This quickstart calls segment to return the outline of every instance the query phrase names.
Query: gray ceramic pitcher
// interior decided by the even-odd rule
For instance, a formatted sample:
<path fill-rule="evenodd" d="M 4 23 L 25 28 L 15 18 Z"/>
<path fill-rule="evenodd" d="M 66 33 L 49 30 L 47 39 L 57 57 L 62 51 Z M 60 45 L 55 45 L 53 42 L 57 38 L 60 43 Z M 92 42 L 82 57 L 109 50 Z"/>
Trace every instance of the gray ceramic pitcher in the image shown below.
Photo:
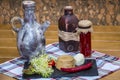
<path fill-rule="evenodd" d="M 45 40 L 44 33 L 50 24 L 50 23 L 51 22 L 47 21 L 41 25 L 38 23 L 36 21 L 35 12 L 34 14 L 35 8 L 35 2 L 33 1 L 23 1 L 22 5 L 23 3 L 24 15 L 24 19 L 23 19 L 19 17 L 13 17 L 11 21 L 11 24 L 13 29 L 17 34 L 17 45 L 20 55 L 24 57 L 29 60 L 34 57 L 39 55 L 45 53 Z M 17 20 L 20 21 L 22 26 L 19 28 L 18 29 L 15 25 L 15 21 Z"/>

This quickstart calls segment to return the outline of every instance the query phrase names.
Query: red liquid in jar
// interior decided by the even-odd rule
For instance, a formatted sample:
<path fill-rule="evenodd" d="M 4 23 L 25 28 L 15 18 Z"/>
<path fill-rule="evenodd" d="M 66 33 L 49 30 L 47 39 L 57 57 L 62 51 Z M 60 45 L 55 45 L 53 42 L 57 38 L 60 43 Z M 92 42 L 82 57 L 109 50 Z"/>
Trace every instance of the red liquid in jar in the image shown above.
<path fill-rule="evenodd" d="M 86 57 L 90 57 L 91 55 L 91 32 L 83 33 L 82 31 L 80 34 L 80 52 Z"/>

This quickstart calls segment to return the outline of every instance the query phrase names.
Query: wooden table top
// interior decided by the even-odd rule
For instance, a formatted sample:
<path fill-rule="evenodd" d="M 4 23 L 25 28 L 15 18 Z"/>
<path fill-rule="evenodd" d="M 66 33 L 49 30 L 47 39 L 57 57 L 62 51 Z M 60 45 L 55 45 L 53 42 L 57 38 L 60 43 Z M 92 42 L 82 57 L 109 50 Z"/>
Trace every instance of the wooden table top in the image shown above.
<path fill-rule="evenodd" d="M 92 27 L 94 28 L 94 32 L 92 34 L 92 49 L 104 53 L 118 57 L 120 57 L 120 26 L 94 26 L 96 27 Z M 16 46 L 16 40 L 15 35 L 12 31 L 10 25 L 0 25 L 0 63 L 7 61 L 11 59 L 19 56 Z M 58 41 L 57 29 L 57 25 L 51 25 L 47 30 L 45 34 L 46 38 L 46 40 L 47 44 L 52 43 Z M 101 80 L 119 80 L 120 78 L 120 70 L 117 71 L 111 74 L 100 79 Z M 6 76 L 7 75 L 0 74 L 0 80 L 16 80 L 16 79 Z"/>

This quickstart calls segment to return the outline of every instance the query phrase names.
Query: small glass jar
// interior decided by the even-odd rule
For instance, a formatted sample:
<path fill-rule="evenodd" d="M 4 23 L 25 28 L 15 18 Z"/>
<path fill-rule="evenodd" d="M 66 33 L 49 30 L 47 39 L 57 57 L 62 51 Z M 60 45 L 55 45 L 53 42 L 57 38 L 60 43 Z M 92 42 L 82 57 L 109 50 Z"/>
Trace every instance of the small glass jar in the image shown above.
<path fill-rule="evenodd" d="M 77 31 L 79 32 L 80 44 L 80 52 L 86 57 L 90 57 L 91 55 L 91 51 L 92 53 L 91 48 L 91 33 L 93 30 L 94 29 L 90 26 L 92 26 L 92 22 L 88 20 L 81 20 L 80 22 L 79 20 L 78 26 L 79 24 Z"/>

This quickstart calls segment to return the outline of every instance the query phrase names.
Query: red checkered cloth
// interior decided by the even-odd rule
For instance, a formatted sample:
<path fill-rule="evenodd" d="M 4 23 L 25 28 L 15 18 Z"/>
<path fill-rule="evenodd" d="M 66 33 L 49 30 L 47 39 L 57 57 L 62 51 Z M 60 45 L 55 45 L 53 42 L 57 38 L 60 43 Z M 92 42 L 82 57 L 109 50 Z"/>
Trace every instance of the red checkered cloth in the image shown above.
<path fill-rule="evenodd" d="M 103 77 L 120 69 L 120 58 L 118 58 L 114 56 L 106 55 L 106 54 L 95 51 L 93 51 L 92 54 L 91 58 L 97 59 L 96 60 L 97 66 L 99 75 L 97 76 L 80 76 L 72 78 L 70 77 L 63 77 L 58 79 L 48 78 L 32 79 L 30 80 L 95 80 Z M 17 57 L 19 58 L 16 58 L 12 60 L 5 62 L 1 64 L 0 65 L 0 73 L 4 74 L 17 79 L 22 80 L 23 80 L 22 77 L 22 72 L 24 65 L 25 59 L 21 57 Z M 76 54 L 80 52 L 72 52 L 66 53 L 59 49 L 59 44 L 57 43 L 52 43 L 54 44 L 50 44 L 46 46 L 46 50 L 49 55 L 54 58 L 56 58 L 60 55 L 67 54 L 74 56 Z"/>

